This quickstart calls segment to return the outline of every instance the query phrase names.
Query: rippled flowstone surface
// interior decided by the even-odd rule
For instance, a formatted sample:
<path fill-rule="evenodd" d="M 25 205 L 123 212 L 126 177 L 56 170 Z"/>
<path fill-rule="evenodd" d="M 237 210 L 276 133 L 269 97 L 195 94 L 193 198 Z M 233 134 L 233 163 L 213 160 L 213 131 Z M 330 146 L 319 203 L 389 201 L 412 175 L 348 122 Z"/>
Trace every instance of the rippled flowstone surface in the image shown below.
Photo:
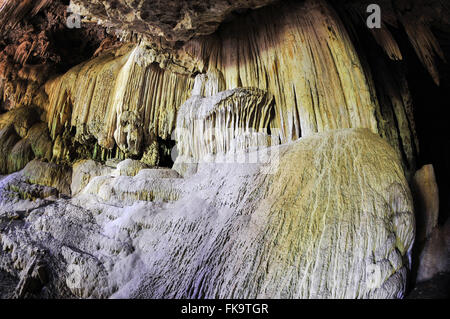
<path fill-rule="evenodd" d="M 143 168 L 136 174 L 122 175 L 115 169 L 104 169 L 88 161 L 79 164 L 72 174 L 78 194 L 70 200 L 56 191 L 45 198 L 22 200 L 13 184 L 37 188 L 50 186 L 29 185 L 21 172 L 6 176 L 0 182 L 0 269 L 20 281 L 14 291 L 15 296 L 103 298 L 332 298 L 394 298 L 403 296 L 414 234 L 414 221 L 411 196 L 398 158 L 394 150 L 383 140 L 368 130 L 352 129 L 311 135 L 294 142 L 240 155 L 259 159 L 245 162 L 239 160 L 216 163 L 199 162 L 197 173 L 185 179 L 173 171 Z M 87 174 L 83 166 L 96 167 L 96 174 Z"/>

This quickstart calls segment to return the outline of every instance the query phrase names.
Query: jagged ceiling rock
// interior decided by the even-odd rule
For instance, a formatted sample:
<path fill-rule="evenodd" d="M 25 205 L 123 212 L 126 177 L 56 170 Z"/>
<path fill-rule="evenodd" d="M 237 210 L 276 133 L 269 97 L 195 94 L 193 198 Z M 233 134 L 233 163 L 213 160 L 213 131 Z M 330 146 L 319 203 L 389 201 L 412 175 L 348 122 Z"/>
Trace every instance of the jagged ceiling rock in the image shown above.
<path fill-rule="evenodd" d="M 20 107 L 0 115 L 0 174 L 5 173 L 11 173 L 21 169 L 30 161 L 36 157 L 39 158 L 49 160 L 52 158 L 52 143 L 48 131 L 46 123 L 40 121 L 41 112 L 38 109 L 30 107 Z"/>
<path fill-rule="evenodd" d="M 46 0 L 34 1 L 6 0 L 0 2 L 0 111 L 24 105 L 32 105 L 42 107 L 47 102 L 45 94 L 41 89 L 43 84 L 49 77 L 66 71 L 71 67 L 88 59 L 95 53 L 99 54 L 103 50 L 114 45 L 113 37 L 107 34 L 105 28 L 94 24 L 86 24 L 80 29 L 69 29 L 66 25 L 67 7 L 64 1 L 50 1 Z"/>
<path fill-rule="evenodd" d="M 249 9 L 255 9 L 276 1 L 277 0 L 238 0 L 234 1 L 220 0 L 194 1 L 190 0 L 159 0 L 155 1 L 137 0 L 71 0 L 71 10 L 99 22 L 104 25 L 153 37 L 162 37 L 169 41 L 187 41 L 195 36 L 211 34 L 218 28 L 220 24 L 234 12 Z"/>

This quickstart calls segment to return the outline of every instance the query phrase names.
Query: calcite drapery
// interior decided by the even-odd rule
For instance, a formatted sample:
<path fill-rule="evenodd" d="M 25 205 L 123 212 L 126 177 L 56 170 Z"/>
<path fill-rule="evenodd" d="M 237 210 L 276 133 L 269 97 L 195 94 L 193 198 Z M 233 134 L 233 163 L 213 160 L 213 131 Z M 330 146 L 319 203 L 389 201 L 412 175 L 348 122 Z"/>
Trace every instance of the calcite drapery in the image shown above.
<path fill-rule="evenodd" d="M 52 138 L 56 138 L 64 128 L 72 126 L 76 128 L 76 139 L 82 142 L 94 137 L 103 149 L 112 149 L 115 144 L 125 153 L 131 155 L 139 155 L 144 147 L 149 145 L 158 137 L 165 138 L 169 137 L 175 124 L 176 111 L 186 99 L 193 85 L 193 80 L 186 75 L 174 73 L 160 68 L 148 53 L 144 45 L 132 47 L 125 47 L 116 52 L 110 52 L 91 60 L 72 69 L 64 75 L 53 80 L 46 84 L 46 91 L 49 96 L 49 104 L 47 110 L 47 119 Z"/>
<path fill-rule="evenodd" d="M 271 145 L 270 128 L 270 123 L 274 116 L 273 98 L 265 92 L 258 89 L 241 88 L 221 92 L 211 96 L 203 97 L 199 95 L 194 95 L 183 104 L 179 111 L 177 118 L 177 128 L 175 134 L 179 156 L 190 159 L 196 163 L 207 155 L 223 154 L 269 146 Z"/>
<path fill-rule="evenodd" d="M 407 166 L 413 167 L 415 155 L 414 124 L 409 112 L 410 103 L 408 99 L 407 88 L 384 88 L 395 82 L 393 75 L 385 75 L 383 80 L 377 82 L 381 87 L 382 94 L 377 95 L 377 89 L 364 60 L 361 60 L 342 21 L 326 1 L 306 1 L 302 3 L 288 2 L 269 8 L 263 8 L 222 26 L 216 34 L 187 42 L 182 49 L 186 55 L 197 61 L 197 66 L 202 70 L 219 70 L 224 76 L 224 89 L 231 89 L 239 87 L 254 87 L 267 91 L 275 97 L 275 118 L 271 125 L 271 133 L 283 143 L 317 132 L 340 128 L 361 127 L 368 128 L 386 138 L 400 156 L 406 155 Z"/>
<path fill-rule="evenodd" d="M 193 95 L 210 94 L 241 87 L 252 87 L 264 90 L 274 97 L 274 110 L 270 125 L 271 139 L 284 143 L 317 132 L 340 128 L 359 127 L 368 128 L 386 138 L 397 151 L 399 156 L 406 155 L 407 166 L 412 167 L 416 149 L 412 119 L 405 111 L 409 102 L 394 89 L 386 88 L 387 99 L 383 96 L 378 97 L 370 74 L 364 67 L 341 20 L 326 2 L 321 0 L 302 3 L 289 2 L 281 6 L 276 6 L 277 10 L 261 9 L 224 26 L 214 35 L 192 40 L 171 55 L 166 55 L 144 43 L 133 48 L 122 49 L 115 55 L 110 53 L 75 68 L 65 75 L 50 82 L 46 87 L 51 100 L 48 109 L 48 122 L 54 138 L 67 122 L 76 128 L 76 136 L 81 142 L 95 137 L 102 149 L 113 149 L 115 144 L 129 155 L 141 155 L 143 151 L 147 153 L 156 137 L 167 139 L 172 131 L 179 106 L 189 97 L 190 91 L 194 86 Z M 195 85 L 191 75 L 200 71 L 196 81 L 205 76 L 204 84 Z M 389 76 L 385 76 L 384 83 L 393 82 Z M 270 23 L 276 14 L 278 23 Z M 178 63 L 180 59 L 187 61 L 183 66 Z"/>
<path fill-rule="evenodd" d="M 223 27 L 219 32 L 218 46 L 208 38 L 204 39 L 206 48 L 199 50 L 197 46 L 187 43 L 185 49 L 191 54 L 207 61 L 206 65 L 218 69 L 223 73 L 227 90 L 238 87 L 254 87 L 266 90 L 274 95 L 278 111 L 271 131 L 276 132 L 283 143 L 317 132 L 338 128 L 365 127 L 378 132 L 377 122 L 374 114 L 376 102 L 352 43 L 342 23 L 332 9 L 322 1 L 306 1 L 305 4 L 288 3 L 278 9 L 275 18 L 272 10 L 263 9 Z M 266 23 L 277 19 L 278 23 Z"/>

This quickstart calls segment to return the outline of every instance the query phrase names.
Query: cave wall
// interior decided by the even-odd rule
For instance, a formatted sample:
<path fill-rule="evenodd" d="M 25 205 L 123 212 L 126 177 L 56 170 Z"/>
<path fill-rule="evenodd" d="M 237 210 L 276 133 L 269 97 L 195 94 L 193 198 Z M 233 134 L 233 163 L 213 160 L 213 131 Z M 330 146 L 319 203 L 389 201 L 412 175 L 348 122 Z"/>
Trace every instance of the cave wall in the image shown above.
<path fill-rule="evenodd" d="M 246 87 L 262 89 L 274 97 L 275 110 L 269 126 L 272 138 L 284 143 L 318 132 L 342 128 L 368 128 L 386 138 L 404 160 L 406 168 L 414 167 L 416 145 L 413 120 L 410 116 L 407 88 L 388 72 L 388 66 L 382 65 L 381 79 L 377 79 L 378 89 L 366 64 L 366 57 L 358 52 L 351 35 L 333 8 L 326 1 L 306 1 L 302 3 L 287 2 L 251 12 L 221 26 L 215 34 L 187 41 L 185 45 L 169 54 L 162 54 L 144 41 L 138 44 L 117 49 L 75 67 L 62 76 L 50 80 L 44 87 L 49 102 L 43 105 L 51 136 L 54 141 L 65 132 L 70 131 L 76 141 L 82 144 L 91 140 L 98 145 L 99 158 L 141 156 L 157 138 L 169 139 L 174 128 L 177 111 L 191 94 L 196 74 L 217 74 L 216 85 L 222 90 Z M 57 159 L 64 159 L 64 146 L 58 147 Z M 185 60 L 180 66 L 178 59 Z M 261 111 L 257 116 L 266 116 Z"/>

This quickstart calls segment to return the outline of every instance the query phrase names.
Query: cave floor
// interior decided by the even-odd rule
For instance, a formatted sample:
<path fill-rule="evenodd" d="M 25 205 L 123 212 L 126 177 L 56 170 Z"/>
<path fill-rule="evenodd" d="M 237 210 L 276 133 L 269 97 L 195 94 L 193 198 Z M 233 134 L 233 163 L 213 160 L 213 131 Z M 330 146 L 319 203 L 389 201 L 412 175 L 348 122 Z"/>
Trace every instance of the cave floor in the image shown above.
<path fill-rule="evenodd" d="M 449 299 L 450 293 L 450 271 L 445 273 L 440 273 L 433 278 L 427 281 L 418 284 L 406 297 L 406 299 Z M 0 271 L 0 299 L 7 299 L 11 298 L 17 284 L 18 280 L 7 273 L 3 271 Z"/>
<path fill-rule="evenodd" d="M 414 289 L 406 296 L 406 299 L 449 299 L 450 295 L 450 272 L 444 272 L 438 274 L 431 279 L 424 282 L 418 283 Z"/>

